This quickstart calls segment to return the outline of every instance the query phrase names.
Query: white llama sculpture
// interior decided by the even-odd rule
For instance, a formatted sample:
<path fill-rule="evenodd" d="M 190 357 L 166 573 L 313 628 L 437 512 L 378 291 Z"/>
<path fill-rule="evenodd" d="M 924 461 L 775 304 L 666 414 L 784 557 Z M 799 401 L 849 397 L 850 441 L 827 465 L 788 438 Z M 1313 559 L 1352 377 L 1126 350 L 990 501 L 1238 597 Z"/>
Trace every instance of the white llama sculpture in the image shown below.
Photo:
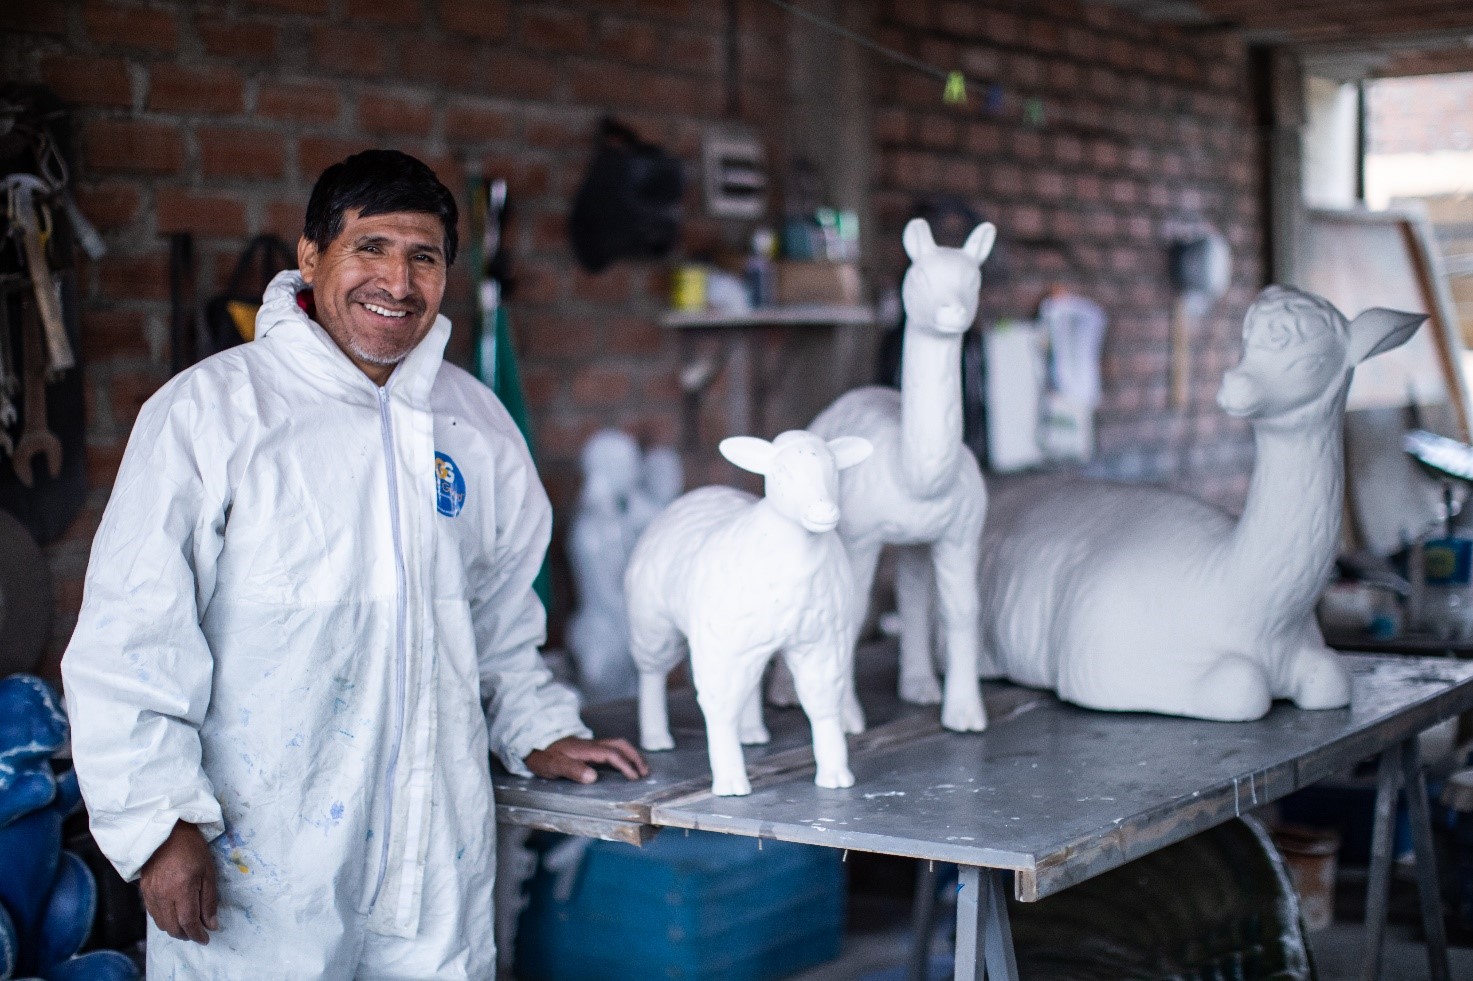
<path fill-rule="evenodd" d="M 817 786 L 831 788 L 852 786 L 842 718 L 852 692 L 848 675 L 854 638 L 853 583 L 848 557 L 837 535 L 839 471 L 862 462 L 872 451 L 867 440 L 846 437 L 827 441 L 805 431 L 788 431 L 770 443 L 750 436 L 722 440 L 720 453 L 740 468 L 766 476 L 762 499 L 729 487 L 705 487 L 681 496 L 649 525 L 632 554 L 625 579 L 632 655 L 640 671 L 639 711 L 642 747 L 654 751 L 673 748 L 666 705 L 666 677 L 689 647 L 697 699 L 705 717 L 714 795 L 744 795 L 750 792 L 741 745 L 767 743 L 759 688 L 763 670 L 775 652 L 781 651 L 795 678 L 798 696 L 812 728 Z"/>
<path fill-rule="evenodd" d="M 875 446 L 873 462 L 842 477 L 843 514 L 839 529 L 854 567 L 856 631 L 864 619 L 880 553 L 885 545 L 920 546 L 902 550 L 897 567 L 897 599 L 902 622 L 899 693 L 906 702 L 942 704 L 941 723 L 954 731 L 982 731 L 987 723 L 978 680 L 979 627 L 976 588 L 980 541 L 988 499 L 977 460 L 963 442 L 961 343 L 976 316 L 981 279 L 980 267 L 992 249 L 996 230 L 989 222 L 977 226 L 960 249 L 937 246 L 926 220 L 914 219 L 904 229 L 903 244 L 912 262 L 904 277 L 902 295 L 905 312 L 901 391 L 875 385 L 847 392 L 814 419 L 809 429 L 825 438 L 848 432 L 866 438 Z M 941 637 L 946 654 L 944 699 L 937 681 L 931 649 L 932 568 Z M 774 680 L 774 701 L 785 701 L 784 678 Z"/>
<path fill-rule="evenodd" d="M 635 696 L 638 686 L 638 673 L 629 655 L 623 581 L 628 558 L 639 535 L 659 511 L 678 496 L 683 478 L 679 457 L 669 448 L 656 448 L 642 455 L 636 439 L 620 430 L 608 429 L 593 434 L 580 454 L 584 478 L 578 509 L 569 530 L 568 548 L 579 604 L 567 623 L 567 644 L 577 666 L 579 689 L 588 705 Z"/>
<path fill-rule="evenodd" d="M 1349 677 L 1338 656 L 1325 645 L 1311 611 L 1329 575 L 1339 539 L 1343 480 L 1342 413 L 1355 364 L 1406 342 L 1426 317 L 1374 308 L 1349 321 L 1324 299 L 1298 290 L 1271 286 L 1261 293 L 1244 318 L 1242 360 L 1224 376 L 1217 403 L 1229 414 L 1251 420 L 1258 454 L 1244 514 L 1238 520 L 1197 498 L 1157 488 L 1077 481 L 1042 488 L 1034 481 L 998 492 L 988 522 L 980 584 L 985 645 L 1009 678 L 1025 685 L 1055 689 L 1062 698 L 1093 709 L 1147 711 L 1225 721 L 1246 721 L 1264 716 L 1274 698 L 1287 698 L 1303 709 L 1343 708 L 1350 700 Z"/>

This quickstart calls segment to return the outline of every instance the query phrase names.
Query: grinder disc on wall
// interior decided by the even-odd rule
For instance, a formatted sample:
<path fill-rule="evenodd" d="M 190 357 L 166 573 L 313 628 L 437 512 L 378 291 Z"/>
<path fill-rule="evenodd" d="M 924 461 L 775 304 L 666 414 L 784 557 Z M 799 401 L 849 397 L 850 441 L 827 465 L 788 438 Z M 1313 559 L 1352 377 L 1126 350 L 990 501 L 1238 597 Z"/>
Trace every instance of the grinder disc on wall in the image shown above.
<path fill-rule="evenodd" d="M 8 513 L 0 510 L 0 677 L 34 670 L 49 637 L 54 601 L 45 559 L 39 547 L 21 522 Z"/>

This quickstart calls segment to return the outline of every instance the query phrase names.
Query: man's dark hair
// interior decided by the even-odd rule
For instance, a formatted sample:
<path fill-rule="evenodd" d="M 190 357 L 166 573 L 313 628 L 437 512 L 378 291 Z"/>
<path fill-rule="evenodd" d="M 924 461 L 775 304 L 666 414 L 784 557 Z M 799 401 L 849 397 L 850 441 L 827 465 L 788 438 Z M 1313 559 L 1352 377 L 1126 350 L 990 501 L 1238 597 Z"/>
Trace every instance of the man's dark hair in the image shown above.
<path fill-rule="evenodd" d="M 428 213 L 440 218 L 444 229 L 444 251 L 447 266 L 455 260 L 458 244 L 458 210 L 453 196 L 430 168 L 418 159 L 396 150 L 375 149 L 357 153 L 327 168 L 316 181 L 307 206 L 303 235 L 324 251 L 341 232 L 346 212 L 356 210 L 363 217 L 402 212 Z"/>

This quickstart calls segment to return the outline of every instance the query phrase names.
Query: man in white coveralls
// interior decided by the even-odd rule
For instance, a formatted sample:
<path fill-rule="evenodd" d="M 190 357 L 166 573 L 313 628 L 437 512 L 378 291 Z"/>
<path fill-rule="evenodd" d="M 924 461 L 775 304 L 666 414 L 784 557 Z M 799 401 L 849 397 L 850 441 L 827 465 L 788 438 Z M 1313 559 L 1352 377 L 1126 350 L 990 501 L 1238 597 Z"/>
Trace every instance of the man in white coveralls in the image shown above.
<path fill-rule="evenodd" d="M 594 741 L 578 717 L 575 697 L 552 680 L 537 651 L 546 616 L 531 587 L 548 543 L 552 513 L 522 438 L 493 393 L 442 357 L 452 325 L 438 313 L 457 242 L 454 198 L 423 163 L 394 151 L 367 151 L 328 168 L 314 186 L 298 251 L 300 270 L 279 274 L 265 293 L 253 341 L 208 359 L 167 383 L 141 410 L 92 551 L 82 612 L 62 665 L 76 764 L 97 842 L 122 874 L 140 881 L 149 915 L 149 979 L 493 979 L 494 818 L 489 753 L 515 773 L 592 782 L 599 763 L 635 779 L 648 773 L 639 754 L 624 740 Z"/>

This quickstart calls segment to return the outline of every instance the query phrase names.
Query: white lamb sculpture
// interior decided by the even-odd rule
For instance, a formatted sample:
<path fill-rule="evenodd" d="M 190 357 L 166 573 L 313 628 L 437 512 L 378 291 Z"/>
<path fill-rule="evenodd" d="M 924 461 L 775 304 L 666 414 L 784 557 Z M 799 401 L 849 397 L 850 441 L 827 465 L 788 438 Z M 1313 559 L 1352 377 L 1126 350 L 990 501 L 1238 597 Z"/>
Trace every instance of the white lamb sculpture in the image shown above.
<path fill-rule="evenodd" d="M 842 715 L 858 710 L 847 675 L 854 640 L 853 583 L 848 557 L 834 529 L 839 521 L 838 472 L 861 462 L 872 452 L 867 440 L 846 437 L 826 441 L 806 431 L 788 431 L 771 442 L 752 437 L 730 437 L 720 444 L 720 453 L 740 468 L 766 476 L 762 499 L 729 487 L 704 487 L 681 496 L 651 523 L 634 548 L 625 579 L 632 655 L 640 671 L 639 709 L 642 747 L 653 751 L 673 748 L 666 705 L 666 677 L 688 648 L 699 705 L 705 716 L 714 795 L 747 795 L 750 791 L 741 745 L 767 743 L 759 686 L 764 668 L 774 653 L 781 650 L 796 679 L 797 693 L 812 729 L 817 785 L 828 789 L 852 786 Z"/>
<path fill-rule="evenodd" d="M 847 433 L 863 436 L 876 447 L 873 462 L 842 477 L 844 509 L 839 531 L 853 561 L 857 620 L 863 622 L 881 550 L 887 545 L 904 545 L 897 566 L 897 598 L 902 624 L 899 694 L 910 703 L 941 704 L 941 724 L 954 731 L 982 731 L 987 723 L 980 690 L 977 579 L 979 543 L 987 507 L 987 495 L 977 460 L 963 442 L 961 345 L 977 314 L 982 265 L 994 245 L 995 227 L 985 222 L 971 232 L 961 249 L 937 246 L 927 221 L 914 218 L 903 231 L 903 245 L 912 262 L 903 279 L 904 324 L 901 391 L 882 386 L 863 387 L 844 394 L 815 418 L 809 428 L 825 438 Z M 946 655 L 944 695 L 937 681 L 931 650 L 933 569 L 937 612 Z M 773 678 L 772 701 L 791 703 L 780 673 Z"/>
<path fill-rule="evenodd" d="M 1330 573 L 1339 538 L 1342 507 L 1344 407 L 1355 364 L 1406 342 L 1425 316 L 1372 308 L 1350 322 L 1326 300 L 1299 290 L 1271 286 L 1262 292 L 1244 318 L 1242 359 L 1223 379 L 1217 402 L 1229 414 L 1251 420 L 1258 455 L 1244 514 L 1237 520 L 1197 498 L 1152 487 L 1069 481 L 1041 490 L 1036 482 L 1010 487 L 995 494 L 984 541 L 980 589 L 986 646 L 1011 680 L 1054 690 L 1066 700 L 1095 709 L 1145 711 L 1225 721 L 1248 721 L 1265 715 L 1273 698 L 1287 698 L 1303 709 L 1343 708 L 1350 700 L 1349 676 L 1336 654 L 1325 645 L 1311 611 Z"/>

